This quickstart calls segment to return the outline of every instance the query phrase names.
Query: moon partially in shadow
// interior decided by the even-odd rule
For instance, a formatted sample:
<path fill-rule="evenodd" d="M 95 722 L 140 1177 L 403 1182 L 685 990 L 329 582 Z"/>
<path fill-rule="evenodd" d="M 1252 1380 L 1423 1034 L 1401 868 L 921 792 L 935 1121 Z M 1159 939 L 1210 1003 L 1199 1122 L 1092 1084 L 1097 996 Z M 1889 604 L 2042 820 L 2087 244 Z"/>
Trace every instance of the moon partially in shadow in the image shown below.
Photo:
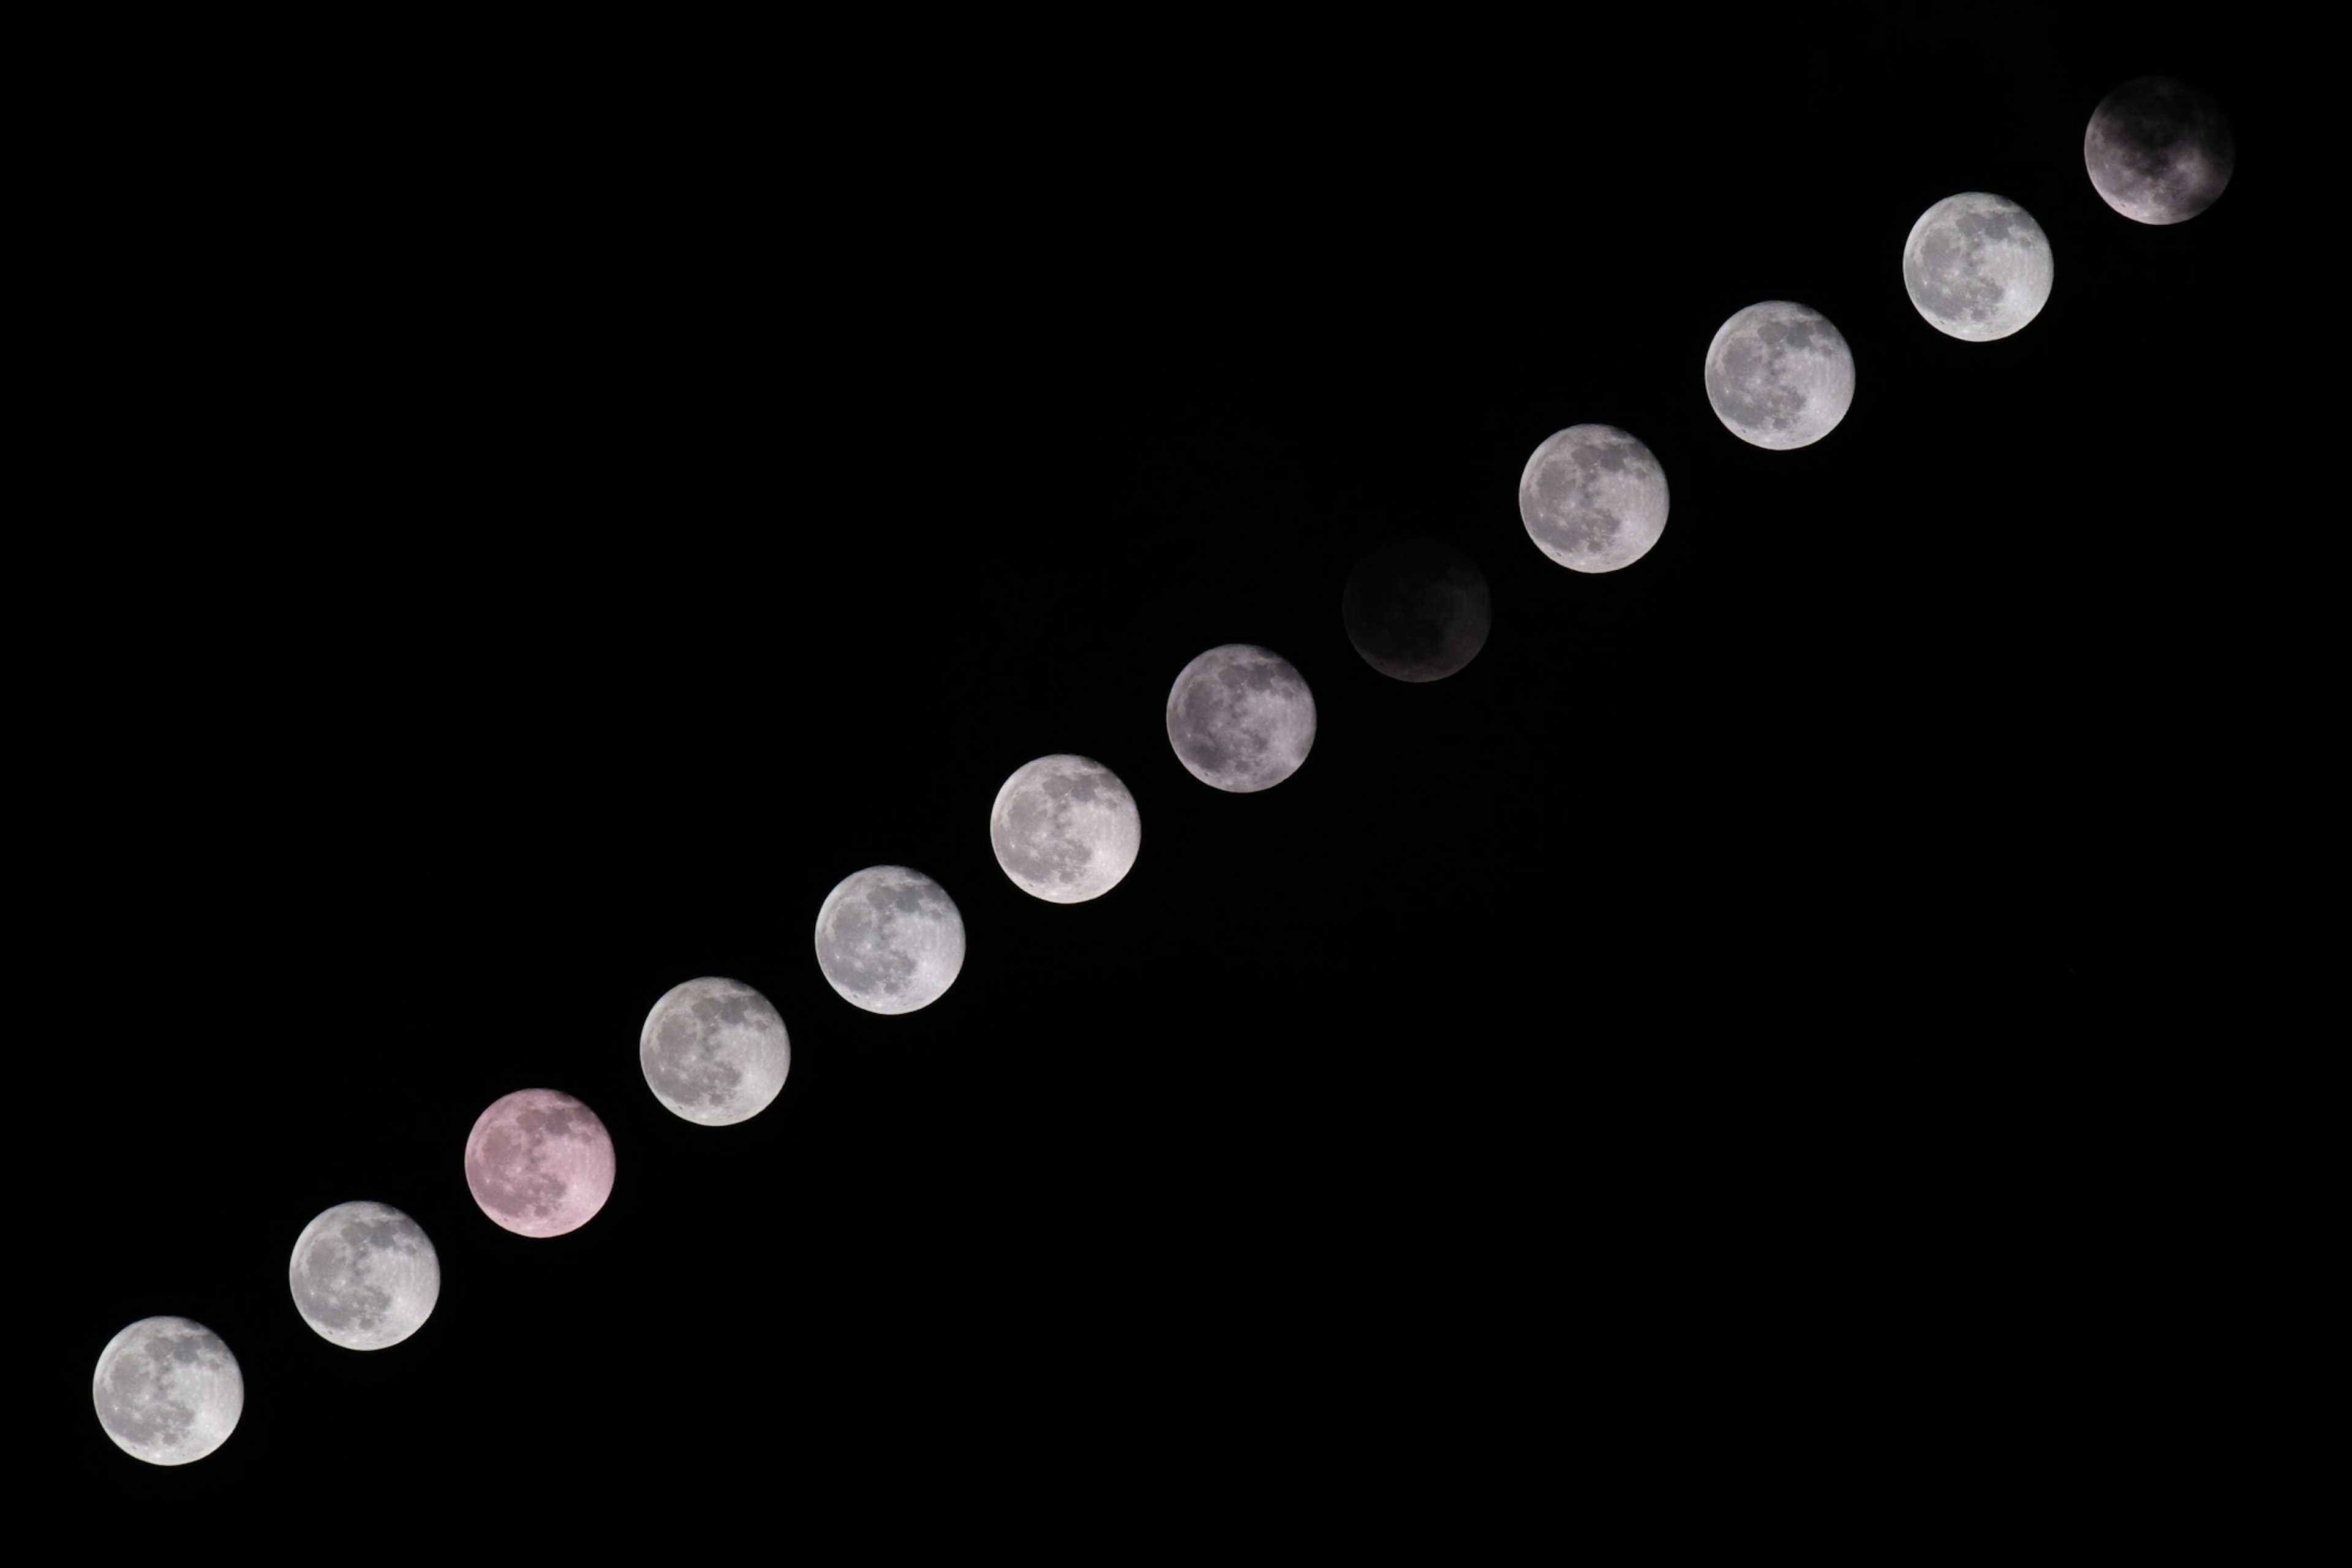
<path fill-rule="evenodd" d="M 945 993 L 959 975 L 965 955 L 965 931 L 959 909 L 938 881 L 908 867 L 885 865 L 856 871 L 835 886 L 824 900 L 816 921 L 814 945 L 820 971 L 837 994 L 854 1005 L 877 1014 L 900 1015 L 926 1007 Z"/>
<path fill-rule="evenodd" d="M 132 1322 L 110 1340 L 98 1359 L 92 1390 L 96 1415 L 110 1439 L 130 1456 L 153 1465 L 174 1466 L 194 1462 L 215 1451 L 232 1435 L 241 1415 L 244 1393 L 241 1368 L 223 1341 L 205 1326 L 180 1316 L 156 1316 Z"/>
<path fill-rule="evenodd" d="M 407 1339 L 426 1321 L 437 1300 L 441 1273 L 436 1252 L 422 1227 L 404 1212 L 382 1203 L 361 1201 L 337 1205 L 316 1216 L 297 1238 L 289 1270 L 289 1289 L 298 1312 L 317 1334 L 340 1347 L 365 1351 L 389 1347 Z"/>
<path fill-rule="evenodd" d="M 1904 246 L 1903 274 L 1906 291 L 1922 318 L 1941 332 L 1969 342 L 1991 341 L 2009 336 L 2031 322 L 2048 301 L 2054 278 L 2054 262 L 2049 240 L 2038 223 L 2020 205 L 1998 195 L 1973 192 L 1948 196 L 1927 210 L 1915 224 Z"/>
<path fill-rule="evenodd" d="M 480 1114 L 467 1141 L 465 1169 L 468 1188 L 484 1215 L 504 1229 L 529 1237 L 550 1237 L 577 1230 L 598 1213 L 610 1195 L 617 1168 L 612 1137 L 595 1113 L 575 1098 L 550 1089 L 525 1089 L 502 1097 Z"/>
<path fill-rule="evenodd" d="M 1317 728 L 1313 696 L 1300 673 L 1278 654 L 1256 645 L 1227 644 L 1208 649 L 1189 662 L 1176 679 L 1166 705 L 1166 726 L 1172 749 L 1186 770 L 1206 784 L 1233 793 L 1253 793 L 1275 786 L 1297 771 L 1310 751 Z"/>
<path fill-rule="evenodd" d="M 1343 591 L 1341 617 L 1351 645 L 1373 669 L 1402 681 L 1423 683 L 1444 679 L 1463 669 L 1483 647 L 1491 628 L 1491 595 L 1486 580 L 1471 556 L 1447 542 L 1425 536 L 1391 540 L 1370 550 L 1352 570 Z"/>
<path fill-rule="evenodd" d="M 787 1029 L 774 1006 L 757 989 L 730 979 L 705 976 L 675 985 L 654 1005 L 640 1033 L 640 1065 L 649 1089 L 664 1106 L 683 1119 L 706 1126 L 734 1125 L 756 1115 L 777 1098 L 788 1075 L 792 1055 Z"/>
<path fill-rule="evenodd" d="M 1092 759 L 1073 754 L 1056 754 L 1032 760 L 1007 778 L 996 796 L 991 816 L 991 841 L 1000 866 L 1014 885 L 1035 897 L 1051 902 L 1070 903 L 1099 898 L 1124 879 L 1139 852 L 1139 815 L 1131 795 L 1115 773 Z"/>
<path fill-rule="evenodd" d="M 2225 190 L 2234 168 L 2234 136 L 2218 100 L 2200 89 L 2167 77 L 2143 77 L 2124 83 L 2100 100 L 2086 127 L 2084 148 L 2085 169 L 2099 195 L 2116 212 L 2142 224 L 2163 226 L 2184 222 L 2209 208 Z"/>
<path fill-rule="evenodd" d="M 1726 428 L 1742 440 L 1768 449 L 1790 449 L 1816 443 L 1835 428 L 1849 410 L 1855 390 L 1855 365 L 1846 340 L 1826 318 L 1808 307 L 1784 300 L 1768 300 L 1744 308 L 1722 324 L 1707 350 L 1705 382 L 1708 400 Z"/>
<path fill-rule="evenodd" d="M 1579 572 L 1596 574 L 1619 570 L 1643 557 L 1660 539 L 1669 513 L 1669 491 L 1662 466 L 1645 444 L 1620 428 L 1603 424 L 1581 424 L 1559 431 L 1538 447 L 1524 468 L 1518 488 L 1518 505 L 1524 527 L 1533 542 L 1555 563 Z"/>

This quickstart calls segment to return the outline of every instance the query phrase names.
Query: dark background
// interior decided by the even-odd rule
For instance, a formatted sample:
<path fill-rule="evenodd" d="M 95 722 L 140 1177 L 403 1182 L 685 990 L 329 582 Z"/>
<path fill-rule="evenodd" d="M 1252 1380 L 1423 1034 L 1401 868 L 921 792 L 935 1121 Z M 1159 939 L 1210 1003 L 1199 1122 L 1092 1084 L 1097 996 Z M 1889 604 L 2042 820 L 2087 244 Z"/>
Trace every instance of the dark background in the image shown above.
<path fill-rule="evenodd" d="M 2251 561 L 2277 561 L 2275 292 L 2316 220 L 2287 179 L 2275 43 L 2227 30 L 1973 45 L 1892 28 L 1693 45 L 1676 23 L 1597 31 L 1569 22 L 1303 38 L 1181 22 L 1132 33 L 102 38 L 59 48 L 45 304 L 44 541 L 16 594 L 27 626 L 29 1027 L 52 1174 L 27 1192 L 50 1328 L 22 1417 L 101 1507 L 352 1519 L 398 1495 L 787 1541 L 1334 1540 L 1361 1527 L 1547 1538 L 1601 1515 L 1676 1531 L 1748 1521 L 1940 1517 L 1951 1496 L 2052 1497 L 2191 1426 L 2200 1379 L 2148 1376 L 2242 1260 L 2231 1079 L 2137 1019 L 2174 1005 L 2168 910 L 2218 850 L 2179 826 L 2233 733 Z M 171 1472 L 127 1459 L 89 1417 L 89 1371 L 116 1329 L 157 1312 L 203 1321 L 241 1358 L 248 1404 L 222 1451 Z M 2235 118 L 2241 165 L 2216 207 L 2170 229 L 2112 214 L 2083 174 L 2082 127 L 2106 89 L 2148 70 L 2200 81 Z M 583 1231 L 533 1242 L 493 1227 L 466 1193 L 459 1145 L 485 1105 L 530 1084 L 579 1094 L 617 1139 L 617 1190 Z M 1010 771 L 1056 750 L 1103 761 L 1139 797 L 1143 853 L 1108 898 L 1065 909 L 1023 896 L 993 865 L 982 818 Z M 440 1306 L 410 1342 L 355 1355 L 311 1335 L 284 1289 L 294 1237 L 324 1206 L 363 1196 L 405 1208 L 440 1249 Z M 1972 188 L 2021 201 L 2056 248 L 2055 295 L 2021 335 L 1977 346 L 1931 331 L 1903 293 L 1896 253 L 1920 211 Z M 644 1089 L 635 1031 L 667 986 L 705 973 L 752 983 L 780 1006 L 795 1048 L 782 1100 L 740 1128 L 690 1127 Z M 937 877 L 968 921 L 967 967 L 942 1001 L 895 1019 L 850 1008 L 814 967 L 813 917 L 839 878 L 886 861 Z M 1733 439 L 1704 401 L 1700 359 L 1725 317 L 1773 297 L 1822 310 L 1853 346 L 1857 401 L 1818 446 L 1770 454 Z M 1539 440 L 1584 420 L 1633 430 L 1668 471 L 1673 517 L 1647 559 L 1597 578 L 1554 567 L 1520 528 L 1514 483 Z M 1227 640 L 1272 646 L 1311 682 L 1321 729 L 1297 775 L 1249 797 L 1199 785 L 1168 749 L 1161 704 L 1187 659 Z M 1376 675 L 1345 641 L 1339 590 L 1363 549 L 1407 531 L 1458 543 L 1493 584 L 1493 637 L 1462 675 L 1418 688 Z"/>

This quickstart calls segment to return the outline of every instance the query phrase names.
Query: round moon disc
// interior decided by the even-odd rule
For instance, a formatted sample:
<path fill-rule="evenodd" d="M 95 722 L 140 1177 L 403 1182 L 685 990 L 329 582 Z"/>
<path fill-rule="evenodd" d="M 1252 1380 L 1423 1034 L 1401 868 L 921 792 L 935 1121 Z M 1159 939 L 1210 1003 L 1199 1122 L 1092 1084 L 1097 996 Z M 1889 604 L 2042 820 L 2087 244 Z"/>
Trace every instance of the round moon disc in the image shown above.
<path fill-rule="evenodd" d="M 882 1015 L 900 1015 L 929 1005 L 947 991 L 960 973 L 965 954 L 965 931 L 959 910 L 940 883 L 916 870 L 901 866 L 877 866 L 854 873 L 831 890 L 821 908 L 815 927 L 815 952 L 820 970 L 837 994 L 856 1006 Z"/>
<path fill-rule="evenodd" d="M 467 1141 L 465 1169 L 468 1187 L 484 1214 L 501 1227 L 524 1237 L 545 1237 L 566 1234 L 589 1222 L 610 1197 L 617 1165 L 611 1134 L 593 1110 L 572 1096 L 546 1089 L 526 1089 L 504 1096 L 481 1113 Z"/>
<path fill-rule="evenodd" d="M 2032 321 L 2048 301 L 2054 277 L 2053 257 L 2046 234 L 2024 208 L 1998 195 L 1973 192 L 1948 196 L 1926 211 L 1916 223 L 1904 246 L 1903 274 L 1906 291 L 1922 318 L 1941 332 L 1967 341 L 1990 341 L 2010 336 Z"/>
<path fill-rule="evenodd" d="M 1230 644 L 1208 649 L 1187 664 L 1175 681 L 1167 703 L 1166 722 L 1171 743 L 1183 767 L 1200 781 L 1228 792 L 1252 793 L 1271 787 L 1295 773 L 1311 749 L 1316 731 L 1316 706 L 1307 682 L 1288 661 L 1262 646 Z"/>
<path fill-rule="evenodd" d="M 1126 877 L 1139 853 L 1139 816 L 1131 794 L 1111 771 L 1091 759 L 1072 754 L 1056 754 L 1032 760 L 1007 778 L 995 798 L 991 817 L 991 841 L 1000 866 L 1013 883 L 1034 898 L 1068 904 L 1099 898 Z"/>
<path fill-rule="evenodd" d="M 2086 128 L 2084 151 L 2086 172 L 2102 199 L 2117 213 L 2142 224 L 2163 226 L 2184 222 L 2209 208 L 2225 190 L 2234 168 L 2234 135 L 2217 100 L 2201 89 L 2169 78 L 2144 77 L 2123 83 L 2099 102 Z"/>
<path fill-rule="evenodd" d="M 216 1450 L 234 1431 L 242 1412 L 244 1391 L 240 1366 L 221 1339 L 201 1324 L 179 1316 L 156 1316 L 132 1322 L 111 1339 L 100 1356 L 92 1383 L 96 1415 L 110 1439 L 130 1456 L 153 1465 L 176 1466 L 197 1460 Z"/>
<path fill-rule="evenodd" d="M 436 1249 L 417 1222 L 401 1211 L 382 1203 L 359 1201 L 334 1205 L 315 1217 L 298 1237 L 289 1265 L 289 1282 L 294 1304 L 306 1323 L 329 1342 L 354 1350 L 376 1350 L 402 1342 L 422 1326 L 438 1300 L 440 1270 Z"/>
<path fill-rule="evenodd" d="M 1537 447 L 1524 468 L 1517 490 L 1522 523 L 1532 541 L 1556 563 L 1594 574 L 1622 569 L 1644 556 L 1661 538 L 1669 512 L 1668 487 L 1661 465 L 1646 445 L 1622 429 L 1604 424 L 1580 424 L 1555 433 Z"/>
<path fill-rule="evenodd" d="M 1709 403 L 1727 429 L 1742 440 L 1768 449 L 1792 449 L 1817 442 L 1834 429 L 1849 410 L 1855 389 L 1854 362 L 1845 339 L 1825 317 L 1805 306 L 1784 300 L 1767 300 L 1743 309 L 1722 324 L 1707 350 L 1705 382 Z"/>
<path fill-rule="evenodd" d="M 759 991 L 737 981 L 705 976 L 675 985 L 655 1004 L 640 1033 L 640 1065 L 650 1090 L 668 1110 L 685 1120 L 709 1126 L 735 1124 L 756 1115 L 777 1098 L 788 1075 L 791 1058 L 789 1036 L 777 1010 Z"/>
<path fill-rule="evenodd" d="M 1366 552 L 1351 572 L 1343 592 L 1341 617 L 1351 645 L 1373 669 L 1397 679 L 1422 684 L 1444 679 L 1462 670 L 1482 649 L 1491 628 L 1491 595 L 1486 580 L 1471 556 L 1444 541 L 1423 536 L 1389 541 Z"/>

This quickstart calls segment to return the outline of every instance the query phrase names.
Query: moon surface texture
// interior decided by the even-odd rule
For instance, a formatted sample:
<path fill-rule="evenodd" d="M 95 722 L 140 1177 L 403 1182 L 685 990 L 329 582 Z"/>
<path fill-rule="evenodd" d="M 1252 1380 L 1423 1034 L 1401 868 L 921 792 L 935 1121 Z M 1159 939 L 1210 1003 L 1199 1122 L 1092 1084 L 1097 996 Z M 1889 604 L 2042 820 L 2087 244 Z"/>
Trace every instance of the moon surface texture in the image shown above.
<path fill-rule="evenodd" d="M 2009 336 L 2031 322 L 2048 301 L 2054 278 L 2054 261 L 2047 237 L 2030 214 L 2011 201 L 1986 193 L 1962 193 L 1938 202 L 1917 219 L 1904 247 L 1903 277 L 1910 299 L 1923 318 L 1939 331 L 1969 342 L 1990 341 Z"/>
<path fill-rule="evenodd" d="M 825 979 L 844 999 L 866 1011 L 887 1015 L 908 1014 L 931 1004 L 948 990 L 960 973 L 965 954 L 965 931 L 960 910 L 938 881 L 904 866 L 877 866 L 854 873 L 833 889 L 821 906 L 815 928 L 815 956 Z"/>
<path fill-rule="evenodd" d="M 1669 491 L 1662 466 L 1645 444 L 1622 429 L 1604 424 L 1580 424 L 1557 432 L 1538 447 L 1523 469 L 1517 492 L 1521 520 L 1530 538 L 1555 563 L 1594 574 L 1622 569 L 1644 556 L 1657 542 L 1668 520 Z"/>
<path fill-rule="evenodd" d="M 1374 670 L 1400 680 L 1423 684 L 1444 679 L 1463 669 L 1484 647 L 1492 626 L 1491 593 L 1484 574 L 1468 554 L 1450 544 L 1425 536 L 1388 541 L 1367 552 L 1352 570 L 1342 594 L 1342 619 L 1351 645 Z"/>
<path fill-rule="evenodd" d="M 1052 902 L 1073 903 L 1098 898 L 1118 883 L 1131 869 L 1140 847 L 1139 816 L 1132 795 L 1114 773 L 1088 757 L 1057 753 L 1029 762 L 1006 779 L 994 800 L 991 819 L 991 839 L 999 864 L 1013 883 L 1034 896 Z"/>
<path fill-rule="evenodd" d="M 465 1167 L 468 1188 L 487 1216 L 505 1229 L 525 1237 L 548 1237 L 574 1231 L 597 1215 L 612 1192 L 617 1165 L 611 1134 L 593 1110 L 573 1097 L 551 1089 L 526 1089 L 509 1094 L 489 1106 L 478 1120 L 467 1142 Z"/>
<path fill-rule="evenodd" d="M 1297 770 L 1310 751 L 1316 731 L 1316 708 L 1310 689 L 1297 670 L 1279 655 L 1255 645 L 1226 644 L 1207 650 L 1192 660 L 1178 676 L 1167 702 L 1166 721 L 1171 743 L 1182 765 L 1202 782 L 1232 793 L 1253 793 L 1276 785 Z"/>
<path fill-rule="evenodd" d="M 1824 316 L 1801 304 L 1770 300 L 1745 308 L 1723 323 L 1706 352 L 1706 387 L 1710 404 L 1727 431 L 1752 445 L 1780 451 L 1816 443 L 1837 426 L 1851 407 L 1855 384 L 1855 365 L 1846 340 Z"/>
<path fill-rule="evenodd" d="M 332 1206 L 314 1218 L 297 1239 L 289 1266 L 289 1281 L 295 1307 L 310 1328 L 328 1342 L 352 1350 L 372 1351 L 397 1344 L 414 1333 L 433 1311 L 441 1285 L 436 1250 L 417 1223 L 400 1210 L 377 1202 L 356 1201 Z"/>
<path fill-rule="evenodd" d="M 680 1118 L 709 1127 L 739 1123 L 757 1114 L 777 1099 L 790 1069 L 791 1053 L 788 1033 L 775 1007 L 756 989 L 733 980 L 706 976 L 675 985 L 654 1005 L 640 1035 L 640 1065 L 649 1088 L 660 1102 Z"/>
<path fill-rule="evenodd" d="M 2144 77 L 2128 81 L 2109 93 L 2096 107 L 2085 131 L 2084 153 L 2086 170 L 2096 191 L 2111 208 L 2134 221 L 2158 226 L 2180 223 L 2206 210 L 2222 193 L 2234 171 L 2234 136 L 2219 102 L 2201 89 L 2166 77 Z"/>
<path fill-rule="evenodd" d="M 116 1334 L 100 1354 L 92 1384 L 97 1417 L 110 1438 L 127 1454 L 149 1463 L 172 1467 L 193 1462 L 216 1450 L 234 1431 L 243 1409 L 244 1387 L 240 1367 L 222 1339 L 202 1325 L 181 1316 L 156 1316 L 135 1321 Z"/>

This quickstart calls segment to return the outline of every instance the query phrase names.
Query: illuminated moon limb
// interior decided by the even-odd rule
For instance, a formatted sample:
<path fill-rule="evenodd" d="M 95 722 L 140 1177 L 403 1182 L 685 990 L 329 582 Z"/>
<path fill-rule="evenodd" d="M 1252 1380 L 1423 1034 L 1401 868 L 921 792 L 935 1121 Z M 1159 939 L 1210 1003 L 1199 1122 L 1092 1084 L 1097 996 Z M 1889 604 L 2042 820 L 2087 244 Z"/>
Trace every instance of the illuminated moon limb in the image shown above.
<path fill-rule="evenodd" d="M 1132 796 L 1114 773 L 1093 760 L 1074 754 L 1055 754 L 1030 761 L 1005 780 L 991 810 L 991 841 L 1000 866 L 1017 887 L 1041 900 L 1067 904 L 1098 898 L 1118 883 L 1132 868 L 1139 850 L 1139 815 Z"/>
<path fill-rule="evenodd" d="M 820 970 L 837 994 L 856 1007 L 884 1015 L 908 1014 L 934 1003 L 958 978 L 965 955 L 965 931 L 958 908 L 938 881 L 902 866 L 877 866 L 860 870 L 835 886 L 822 905 L 815 927 L 815 952 Z"/>
<path fill-rule="evenodd" d="M 1166 706 L 1166 724 L 1171 746 L 1185 769 L 1200 781 L 1230 793 L 1251 793 L 1269 788 L 1289 777 L 1305 761 L 1316 736 L 1315 700 L 1303 678 L 1289 662 L 1269 649 L 1254 645 L 1228 644 L 1209 649 L 1192 659 L 1177 677 Z"/>
<path fill-rule="evenodd" d="M 98 1419 L 110 1439 L 130 1456 L 155 1465 L 174 1466 L 194 1462 L 215 1451 L 232 1434 L 241 1415 L 244 1395 L 241 1368 L 223 1341 L 203 1325 L 178 1316 L 158 1316 L 139 1321 L 120 1331 L 100 1352 L 93 1380 L 93 1401 Z"/>
<path fill-rule="evenodd" d="M 1805 306 L 1784 300 L 1768 300 L 1745 308 L 1724 322 L 1707 350 L 1705 382 L 1709 402 L 1725 427 L 1743 441 L 1771 450 L 1792 449 L 1815 443 L 1833 430 L 1849 411 L 1855 389 L 1855 365 L 1846 340 L 1825 317 Z"/>
<path fill-rule="evenodd" d="M 705 976 L 675 985 L 656 1003 L 640 1033 L 640 1065 L 650 1090 L 672 1113 L 702 1125 L 731 1125 L 756 1116 L 778 1097 L 788 1075 L 791 1058 L 789 1036 L 777 1010 L 759 991 L 737 981 Z"/>
<path fill-rule="evenodd" d="M 1646 445 L 1622 429 L 1605 424 L 1581 424 L 1559 431 L 1538 447 L 1524 468 L 1518 489 L 1519 511 L 1528 536 L 1554 563 L 1588 574 L 1619 570 L 1643 557 L 1660 539 L 1669 513 L 1668 487 L 1661 465 Z"/>
<path fill-rule="evenodd" d="M 1998 195 L 1974 192 L 1948 196 L 1926 211 L 1916 223 L 1904 246 L 1903 275 L 1906 291 L 1922 318 L 1939 331 L 1968 342 L 1991 341 L 2009 336 L 2030 323 L 2046 304 L 2054 281 L 2054 259 L 2046 234 L 2024 208 Z"/>
<path fill-rule="evenodd" d="M 611 1135 L 595 1113 L 573 1097 L 548 1089 L 526 1089 L 502 1097 L 481 1114 L 467 1139 L 465 1167 L 468 1188 L 486 1215 L 504 1229 L 530 1237 L 550 1237 L 576 1230 L 597 1214 L 611 1194 L 617 1166 Z"/>
<path fill-rule="evenodd" d="M 436 1251 L 420 1226 L 404 1212 L 384 1204 L 361 1201 L 337 1205 L 316 1216 L 298 1237 L 289 1265 L 289 1285 L 297 1310 L 310 1328 L 331 1344 L 368 1352 L 400 1343 L 423 1325 L 437 1301 L 441 1278 Z"/>

